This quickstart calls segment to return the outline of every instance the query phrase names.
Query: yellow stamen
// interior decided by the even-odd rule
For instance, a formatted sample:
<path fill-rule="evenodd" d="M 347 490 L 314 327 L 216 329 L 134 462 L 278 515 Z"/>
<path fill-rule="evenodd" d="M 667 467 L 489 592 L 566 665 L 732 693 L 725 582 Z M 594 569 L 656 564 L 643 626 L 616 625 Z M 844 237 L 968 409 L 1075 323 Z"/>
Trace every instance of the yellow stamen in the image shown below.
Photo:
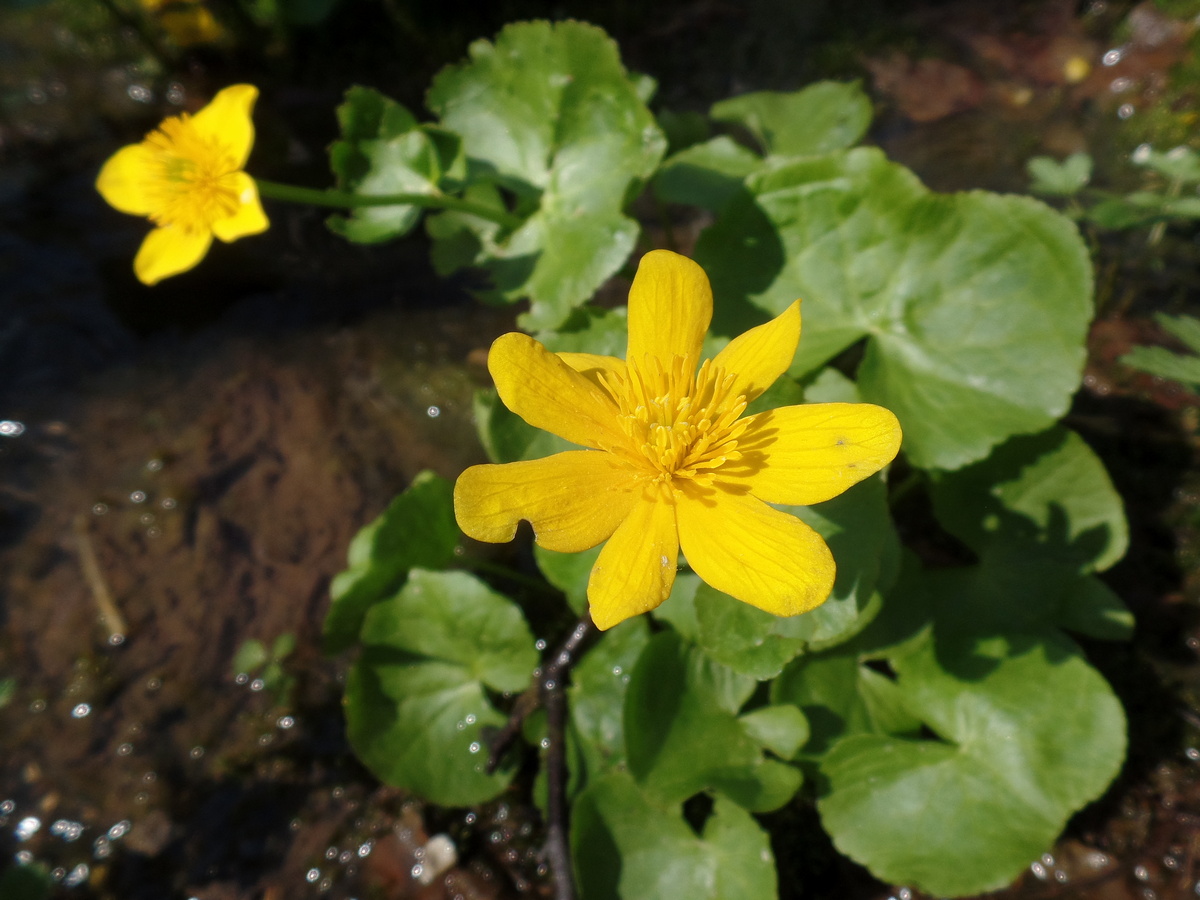
<path fill-rule="evenodd" d="M 145 144 L 152 152 L 156 169 L 148 175 L 156 207 L 149 217 L 156 225 L 177 227 L 190 231 L 208 230 L 214 222 L 233 216 L 238 210 L 240 202 L 237 185 L 238 167 L 230 150 L 218 141 L 199 134 L 186 113 L 165 120 L 156 131 L 147 136 Z"/>

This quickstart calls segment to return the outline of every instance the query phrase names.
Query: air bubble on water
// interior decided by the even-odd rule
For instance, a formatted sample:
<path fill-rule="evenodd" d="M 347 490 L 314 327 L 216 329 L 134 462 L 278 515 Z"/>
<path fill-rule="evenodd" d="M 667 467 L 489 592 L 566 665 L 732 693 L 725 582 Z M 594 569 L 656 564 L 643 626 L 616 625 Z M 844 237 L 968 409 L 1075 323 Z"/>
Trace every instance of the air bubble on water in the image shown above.
<path fill-rule="evenodd" d="M 465 717 L 465 722 L 468 726 L 474 724 L 477 720 L 475 714 L 467 714 Z"/>
<path fill-rule="evenodd" d="M 16 805 L 15 800 L 7 799 L 0 803 L 0 815 L 6 816 L 15 811 Z"/>
<path fill-rule="evenodd" d="M 472 754 L 477 754 L 482 749 L 480 742 L 472 742 L 468 747 L 469 752 Z"/>
<path fill-rule="evenodd" d="M 21 850 L 16 853 L 14 858 L 17 863 L 21 865 L 29 865 L 32 863 L 34 858 L 32 853 L 27 850 Z"/>
<path fill-rule="evenodd" d="M 1116 94 L 1123 93 L 1129 90 L 1133 84 L 1132 80 L 1126 77 L 1118 77 L 1111 82 L 1109 86 L 1110 92 Z"/>
<path fill-rule="evenodd" d="M 146 472 L 159 472 L 163 467 L 163 461 L 159 458 L 154 458 L 147 461 L 145 465 Z"/>
<path fill-rule="evenodd" d="M 306 873 L 305 878 L 308 883 L 316 883 L 320 878 L 321 874 L 319 869 L 315 868 L 310 868 Z"/>
<path fill-rule="evenodd" d="M 619 677 L 623 672 L 623 668 L 619 665 L 615 665 L 612 669 L 612 674 Z"/>
<path fill-rule="evenodd" d="M 23 842 L 28 840 L 34 836 L 41 828 L 41 820 L 33 816 L 29 816 L 20 820 L 14 830 L 14 837 L 19 842 Z"/>
<path fill-rule="evenodd" d="M 265 687 L 265 681 L 261 678 L 255 678 L 250 682 L 249 687 L 252 692 L 261 692 Z"/>
<path fill-rule="evenodd" d="M 1118 48 L 1113 48 L 1104 53 L 1102 60 L 1102 64 L 1109 67 L 1116 65 L 1122 59 L 1124 54 L 1122 49 Z"/>
<path fill-rule="evenodd" d="M 87 864 L 79 863 L 69 872 L 63 880 L 64 887 L 76 887 L 85 882 L 90 874 L 90 869 Z"/>
<path fill-rule="evenodd" d="M 1195 747 L 1188 747 L 1185 751 L 1185 756 L 1192 762 L 1200 761 L 1200 750 Z"/>
<path fill-rule="evenodd" d="M 547 737 L 543 737 L 540 742 L 540 747 L 543 749 L 549 749 L 550 745 L 550 739 Z"/>
<path fill-rule="evenodd" d="M 72 709 L 71 716 L 74 718 L 78 719 L 87 717 L 92 711 L 90 704 L 84 703 L 79 703 Z"/>
<path fill-rule="evenodd" d="M 1133 116 L 1136 111 L 1135 107 L 1132 104 L 1126 103 L 1118 107 L 1117 114 L 1119 118 L 1123 120 L 1128 119 Z"/>
<path fill-rule="evenodd" d="M 130 493 L 129 498 L 130 501 L 135 504 L 142 504 L 147 498 L 146 492 L 139 490 L 135 490 Z"/>
<path fill-rule="evenodd" d="M 1148 143 L 1142 143 L 1131 153 L 1131 160 L 1137 164 L 1142 164 L 1146 162 L 1150 159 L 1152 151 L 1152 146 Z"/>
<path fill-rule="evenodd" d="M 39 713 L 45 711 L 47 705 L 45 699 L 36 699 L 30 703 L 29 710 L 32 713 Z"/>
<path fill-rule="evenodd" d="M 284 730 L 294 727 L 295 723 L 295 718 L 289 715 L 284 715 L 277 720 L 277 727 Z"/>
<path fill-rule="evenodd" d="M 336 846 L 329 846 L 326 850 L 324 855 L 327 860 L 334 860 L 339 856 L 339 852 Z"/>
<path fill-rule="evenodd" d="M 22 422 L 11 420 L 0 420 L 0 437 L 17 437 L 23 434 L 26 429 Z"/>
<path fill-rule="evenodd" d="M 418 863 L 413 866 L 411 870 L 411 874 L 413 878 L 423 883 L 423 877 L 425 873 L 425 869 L 424 866 Z"/>
<path fill-rule="evenodd" d="M 1039 858 L 1043 865 L 1049 868 L 1055 866 L 1055 859 L 1051 853 L 1045 853 Z"/>
<path fill-rule="evenodd" d="M 78 839 L 82 834 L 84 830 L 84 826 L 81 822 L 63 819 L 58 819 L 50 827 L 50 833 L 58 837 L 67 842 L 72 842 Z"/>
<path fill-rule="evenodd" d="M 111 646 L 116 647 L 121 645 L 125 642 L 126 638 L 124 634 L 114 632 L 108 636 L 107 642 Z"/>
<path fill-rule="evenodd" d="M 1149 881 L 1150 877 L 1150 873 L 1146 866 L 1138 864 L 1133 870 L 1134 879 L 1144 882 Z"/>
<path fill-rule="evenodd" d="M 547 645 L 547 640 L 539 638 L 535 642 L 535 647 L 538 651 L 542 651 L 546 649 Z"/>
<path fill-rule="evenodd" d="M 143 103 L 149 103 L 153 98 L 153 92 L 145 86 L 140 84 L 130 84 L 127 89 L 127 95 L 136 102 Z"/>
<path fill-rule="evenodd" d="M 204 755 L 205 751 L 204 747 L 197 745 L 189 750 L 189 757 L 194 760 L 198 760 Z"/>
<path fill-rule="evenodd" d="M 477 820 L 477 814 L 473 812 L 469 812 L 464 816 L 464 820 L 467 825 L 473 825 Z"/>
<path fill-rule="evenodd" d="M 441 411 L 439 407 L 435 405 L 432 405 L 427 408 L 426 413 L 429 418 L 436 418 L 440 415 Z"/>
<path fill-rule="evenodd" d="M 114 841 L 119 839 L 129 832 L 132 823 L 128 820 L 122 820 L 110 827 L 107 833 L 107 840 Z"/>
<path fill-rule="evenodd" d="M 242 672 L 236 675 L 234 679 L 235 683 L 239 685 L 243 685 L 247 684 L 249 680 L 249 674 Z"/>
<path fill-rule="evenodd" d="M 109 508 L 106 503 L 98 502 L 92 505 L 92 514 L 99 516 L 106 514 Z"/>
<path fill-rule="evenodd" d="M 97 838 L 93 843 L 93 852 L 94 858 L 100 860 L 108 858 L 112 852 L 110 843 L 107 837 L 102 836 Z"/>
<path fill-rule="evenodd" d="M 338 860 L 343 866 L 349 863 L 354 859 L 355 855 L 353 851 L 347 850 L 339 854 Z"/>
<path fill-rule="evenodd" d="M 133 750 L 133 747 L 131 743 L 126 742 L 119 745 L 116 749 L 117 754 L 120 756 L 127 756 L 131 754 Z"/>
<path fill-rule="evenodd" d="M 61 882 L 66 875 L 66 869 L 62 867 L 56 867 L 50 871 L 50 875 L 51 879 L 56 882 Z"/>
<path fill-rule="evenodd" d="M 1039 861 L 1035 861 L 1030 866 L 1030 870 L 1035 877 L 1040 880 L 1045 881 L 1048 876 L 1045 866 Z"/>

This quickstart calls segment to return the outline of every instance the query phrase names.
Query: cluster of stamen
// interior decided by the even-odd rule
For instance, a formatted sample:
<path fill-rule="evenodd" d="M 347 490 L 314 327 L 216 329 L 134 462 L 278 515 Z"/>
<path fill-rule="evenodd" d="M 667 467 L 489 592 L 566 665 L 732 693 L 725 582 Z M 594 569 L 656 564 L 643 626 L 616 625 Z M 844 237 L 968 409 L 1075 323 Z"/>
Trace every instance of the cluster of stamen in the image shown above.
<path fill-rule="evenodd" d="M 603 382 L 618 404 L 620 422 L 629 439 L 628 447 L 612 449 L 632 464 L 641 477 L 667 485 L 675 478 L 687 478 L 706 484 L 723 464 L 739 459 L 738 440 L 747 425 L 740 418 L 746 407 L 745 396 L 732 393 L 735 377 L 706 361 L 693 373 L 694 361 L 675 355 L 667 367 L 655 356 L 629 363 L 625 376 L 602 376 Z"/>
<path fill-rule="evenodd" d="M 234 215 L 239 207 L 237 184 L 237 167 L 227 149 L 219 143 L 200 134 L 191 123 L 187 114 L 164 120 L 159 129 L 146 137 L 146 144 L 153 153 L 156 170 L 149 174 L 157 206 L 150 217 L 155 224 L 175 226 L 191 231 L 208 229 L 214 222 Z"/>

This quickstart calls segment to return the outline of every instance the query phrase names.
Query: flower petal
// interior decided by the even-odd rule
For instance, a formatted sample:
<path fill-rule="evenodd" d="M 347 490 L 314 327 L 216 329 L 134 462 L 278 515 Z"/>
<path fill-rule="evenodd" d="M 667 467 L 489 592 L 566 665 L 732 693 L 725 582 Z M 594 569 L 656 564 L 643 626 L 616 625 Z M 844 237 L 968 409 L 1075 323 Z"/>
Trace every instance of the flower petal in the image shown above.
<path fill-rule="evenodd" d="M 611 397 L 596 383 L 576 371 L 530 336 L 516 332 L 503 335 L 493 343 L 489 352 L 488 365 L 501 399 L 507 407 L 531 425 L 583 446 L 601 449 L 628 440 L 618 424 L 617 408 Z"/>
<path fill-rule="evenodd" d="M 106 161 L 97 177 L 96 188 L 106 201 L 117 210 L 125 213 L 142 216 L 148 216 L 156 207 L 148 187 L 149 182 L 148 175 L 154 164 L 154 155 L 143 143 L 123 147 Z"/>
<path fill-rule="evenodd" d="M 595 546 L 611 536 L 636 502 L 636 486 L 628 470 L 617 465 L 609 454 L 595 451 L 568 451 L 538 460 L 470 467 L 459 476 L 454 489 L 455 516 L 464 533 L 477 540 L 497 543 L 511 541 L 522 518 L 532 523 L 538 545 L 559 552 L 578 552 Z"/>
<path fill-rule="evenodd" d="M 237 84 L 226 88 L 217 93 L 209 104 L 192 116 L 191 123 L 200 134 L 213 140 L 230 153 L 235 169 L 243 168 L 253 146 L 255 133 L 251 116 L 253 107 L 258 95 L 258 88 L 249 84 Z"/>
<path fill-rule="evenodd" d="M 236 177 L 239 206 L 237 211 L 233 216 L 212 222 L 212 230 L 216 237 L 227 243 L 244 236 L 261 233 L 269 228 L 269 222 L 262 208 L 256 184 L 252 178 L 244 172 L 237 172 Z"/>
<path fill-rule="evenodd" d="M 680 544 L 690 566 L 708 585 L 777 616 L 791 616 L 811 610 L 824 602 L 832 592 L 836 567 L 831 553 L 821 536 L 797 518 L 774 509 L 754 497 L 719 485 L 707 488 L 685 481 L 677 491 L 677 515 Z"/>
<path fill-rule="evenodd" d="M 607 393 L 607 389 L 601 380 L 602 375 L 610 384 L 622 384 L 626 377 L 626 362 L 616 357 L 580 352 L 558 352 L 557 356 L 572 369 L 583 375 Z"/>
<path fill-rule="evenodd" d="M 744 332 L 734 339 L 715 357 L 712 364 L 735 376 L 734 387 L 730 393 L 744 395 L 748 403 L 760 395 L 784 373 L 792 363 L 800 337 L 801 330 L 800 301 L 797 300 L 775 319 Z"/>
<path fill-rule="evenodd" d="M 809 505 L 830 499 L 886 466 L 897 455 L 902 435 L 898 420 L 889 410 L 871 404 L 827 403 L 785 407 L 753 415 L 737 446 L 743 458 L 721 469 L 721 477 L 735 479 L 762 501 L 791 505 Z"/>
<path fill-rule="evenodd" d="M 191 231 L 176 227 L 164 226 L 152 230 L 144 240 L 134 261 L 135 274 L 144 284 L 153 285 L 165 278 L 191 269 L 202 260 L 212 242 L 212 234 L 206 230 Z"/>
<path fill-rule="evenodd" d="M 605 630 L 629 618 L 657 607 L 670 595 L 677 569 L 679 541 L 676 523 L 674 499 L 666 489 L 651 486 L 639 495 L 628 515 L 604 546 L 593 568 L 588 585 L 589 606 L 592 619 L 599 629 Z"/>
<path fill-rule="evenodd" d="M 686 257 L 664 250 L 654 250 L 642 257 L 630 291 L 628 304 L 629 340 L 626 359 L 639 366 L 645 356 L 653 356 L 668 363 L 676 355 L 690 359 L 693 365 L 698 363 L 702 343 L 712 318 L 712 294 L 708 277 L 700 266 Z"/>

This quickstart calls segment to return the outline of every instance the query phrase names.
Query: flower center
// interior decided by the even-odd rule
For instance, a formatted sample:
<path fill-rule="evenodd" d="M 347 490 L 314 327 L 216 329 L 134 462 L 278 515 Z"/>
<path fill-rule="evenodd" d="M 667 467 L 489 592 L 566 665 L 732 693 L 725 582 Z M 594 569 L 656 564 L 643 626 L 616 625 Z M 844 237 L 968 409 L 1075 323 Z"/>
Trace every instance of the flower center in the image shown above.
<path fill-rule="evenodd" d="M 156 207 L 149 217 L 157 225 L 178 227 L 188 231 L 208 230 L 215 221 L 231 217 L 239 208 L 237 168 L 231 153 L 218 141 L 199 134 L 186 113 L 165 120 L 156 131 L 146 137 L 146 143 L 154 154 L 154 167 L 147 175 Z"/>
<path fill-rule="evenodd" d="M 658 358 L 650 357 L 627 366 L 627 376 L 618 383 L 603 382 L 618 403 L 620 423 L 630 439 L 630 447 L 614 450 L 650 481 L 669 484 L 674 478 L 687 478 L 708 484 L 714 471 L 727 462 L 739 459 L 738 440 L 747 424 L 739 419 L 746 407 L 746 397 L 731 392 L 735 378 L 706 360 L 693 375 L 691 361 L 675 355 L 667 368 Z"/>

